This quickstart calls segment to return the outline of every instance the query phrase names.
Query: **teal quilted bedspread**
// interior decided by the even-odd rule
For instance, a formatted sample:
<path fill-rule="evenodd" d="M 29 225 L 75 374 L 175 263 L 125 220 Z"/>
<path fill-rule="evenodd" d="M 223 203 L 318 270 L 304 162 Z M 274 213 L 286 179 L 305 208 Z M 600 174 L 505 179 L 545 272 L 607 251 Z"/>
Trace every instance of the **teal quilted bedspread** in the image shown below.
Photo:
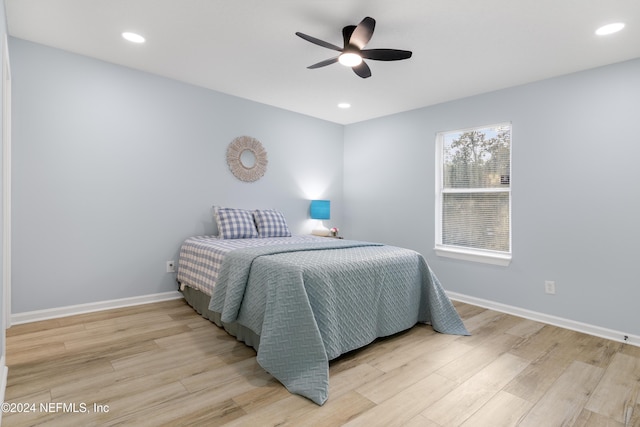
<path fill-rule="evenodd" d="M 209 309 L 221 313 L 222 322 L 238 322 L 261 336 L 256 361 L 291 392 L 302 395 L 321 405 L 327 400 L 329 385 L 329 361 L 348 351 L 367 345 L 379 337 L 387 336 L 410 328 L 419 322 L 431 324 L 434 330 L 443 333 L 469 335 L 442 287 L 422 256 L 414 251 L 396 247 L 357 241 L 327 239 L 323 242 L 239 249 L 228 253 L 223 260 Z"/>

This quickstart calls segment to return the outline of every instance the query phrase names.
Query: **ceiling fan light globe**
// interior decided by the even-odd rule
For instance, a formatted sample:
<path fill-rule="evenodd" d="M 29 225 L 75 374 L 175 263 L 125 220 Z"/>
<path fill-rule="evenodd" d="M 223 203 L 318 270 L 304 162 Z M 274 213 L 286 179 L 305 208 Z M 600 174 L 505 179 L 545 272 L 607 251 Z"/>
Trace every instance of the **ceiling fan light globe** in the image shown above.
<path fill-rule="evenodd" d="M 347 52 L 342 54 L 339 56 L 339 61 L 342 65 L 350 67 L 353 67 L 361 64 L 362 62 L 362 57 L 359 55 L 355 53 L 351 52 Z"/>

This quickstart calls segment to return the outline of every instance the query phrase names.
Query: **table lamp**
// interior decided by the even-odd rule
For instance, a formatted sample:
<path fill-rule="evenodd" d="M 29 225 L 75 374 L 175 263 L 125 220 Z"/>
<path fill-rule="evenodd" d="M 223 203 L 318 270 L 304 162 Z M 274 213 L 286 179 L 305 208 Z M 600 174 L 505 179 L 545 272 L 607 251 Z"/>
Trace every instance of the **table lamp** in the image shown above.
<path fill-rule="evenodd" d="M 312 200 L 310 207 L 310 215 L 312 219 L 318 220 L 316 227 L 312 230 L 312 234 L 320 236 L 328 236 L 330 232 L 323 224 L 322 220 L 330 219 L 330 200 Z"/>

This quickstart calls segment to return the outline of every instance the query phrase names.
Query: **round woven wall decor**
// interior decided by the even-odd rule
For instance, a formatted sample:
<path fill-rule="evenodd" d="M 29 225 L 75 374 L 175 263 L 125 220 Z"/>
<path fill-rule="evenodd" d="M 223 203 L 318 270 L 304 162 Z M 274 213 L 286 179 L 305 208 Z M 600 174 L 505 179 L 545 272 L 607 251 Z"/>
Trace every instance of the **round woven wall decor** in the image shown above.
<path fill-rule="evenodd" d="M 263 146 L 257 139 L 247 136 L 241 136 L 234 139 L 229 145 L 227 151 L 227 162 L 233 175 L 242 181 L 249 182 L 258 181 L 265 173 L 268 162 L 267 158 L 267 154 Z"/>

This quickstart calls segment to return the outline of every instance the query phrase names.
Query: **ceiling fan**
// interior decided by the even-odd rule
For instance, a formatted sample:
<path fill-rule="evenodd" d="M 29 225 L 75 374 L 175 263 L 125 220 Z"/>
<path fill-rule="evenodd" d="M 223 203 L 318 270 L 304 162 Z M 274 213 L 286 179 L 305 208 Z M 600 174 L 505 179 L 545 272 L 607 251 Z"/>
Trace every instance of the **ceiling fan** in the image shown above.
<path fill-rule="evenodd" d="M 320 46 L 340 52 L 342 53 L 335 57 L 316 63 L 306 68 L 313 69 L 323 67 L 338 62 L 346 66 L 351 67 L 356 74 L 362 78 L 367 78 L 371 76 L 371 71 L 369 67 L 362 59 L 368 59 L 386 61 L 391 61 L 407 59 L 413 55 L 411 51 L 392 49 L 364 49 L 365 45 L 369 42 L 373 34 L 376 21 L 370 17 L 365 17 L 357 26 L 353 25 L 345 26 L 342 31 L 343 35 L 343 48 L 297 31 L 296 35 L 310 42 Z"/>

